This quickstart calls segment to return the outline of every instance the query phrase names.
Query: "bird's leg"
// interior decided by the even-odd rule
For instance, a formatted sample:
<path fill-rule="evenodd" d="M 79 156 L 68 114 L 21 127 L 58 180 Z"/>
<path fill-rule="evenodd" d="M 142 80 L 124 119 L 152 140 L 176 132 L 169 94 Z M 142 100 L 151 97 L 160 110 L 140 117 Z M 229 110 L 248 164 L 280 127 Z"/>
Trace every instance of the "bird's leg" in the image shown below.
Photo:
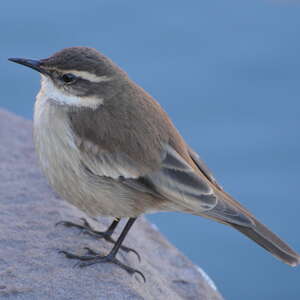
<path fill-rule="evenodd" d="M 109 254 L 105 256 L 98 255 L 94 250 L 87 248 L 89 251 L 89 255 L 78 255 L 65 251 L 59 251 L 62 253 L 68 258 L 73 259 L 77 259 L 81 261 L 76 264 L 80 267 L 84 267 L 99 263 L 111 262 L 117 265 L 131 274 L 137 273 L 142 277 L 144 281 L 146 281 L 145 277 L 142 272 L 138 270 L 124 264 L 117 259 L 116 256 L 125 238 L 134 222 L 135 222 L 136 218 L 130 218 L 126 224 L 124 228 Z"/>
<path fill-rule="evenodd" d="M 112 237 L 112 235 L 114 232 L 121 219 L 116 217 L 110 225 L 106 231 L 101 232 L 94 229 L 85 218 L 81 218 L 82 222 L 83 220 L 83 225 L 74 223 L 69 221 L 61 221 L 56 224 L 57 225 L 63 225 L 67 227 L 75 227 L 83 230 L 84 232 L 85 233 L 98 238 L 102 238 L 109 242 L 113 244 L 117 243 L 116 242 Z M 128 253 L 131 252 L 135 253 L 138 258 L 139 262 L 141 259 L 139 253 L 135 250 L 131 248 L 122 245 L 121 247 L 119 248 Z M 87 248 L 91 253 L 92 250 Z"/>

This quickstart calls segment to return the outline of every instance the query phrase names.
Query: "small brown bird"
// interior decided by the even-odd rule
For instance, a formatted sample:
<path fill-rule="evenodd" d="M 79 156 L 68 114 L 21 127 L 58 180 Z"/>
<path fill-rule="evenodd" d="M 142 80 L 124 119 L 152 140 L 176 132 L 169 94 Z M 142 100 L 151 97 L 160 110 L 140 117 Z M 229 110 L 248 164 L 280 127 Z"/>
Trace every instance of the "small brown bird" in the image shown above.
<path fill-rule="evenodd" d="M 121 245 L 124 239 L 137 217 L 142 214 L 163 211 L 176 211 L 189 213 L 209 218 L 230 226 L 244 234 L 284 262 L 292 266 L 299 265 L 299 255 L 278 237 L 262 224 L 249 212 L 222 189 L 199 156 L 188 146 L 159 104 L 109 59 L 95 49 L 83 47 L 74 47 L 64 49 L 47 59 L 37 60 L 14 58 L 10 60 L 36 70 L 42 74 L 41 87 L 36 99 L 34 115 L 34 140 L 40 164 L 53 189 L 63 198 L 91 216 L 105 215 L 116 217 L 106 232 L 101 233 L 93 230 L 87 222 L 82 225 L 64 222 L 68 226 L 77 226 L 115 243 L 111 252 L 104 257 L 91 250 L 87 255 L 81 256 L 64 251 L 67 257 L 81 260 L 81 266 L 102 262 L 113 262 L 131 273 L 137 272 L 143 276 L 141 272 L 123 264 L 115 258 L 120 247 L 129 252 L 134 250 Z M 122 217 L 130 218 L 116 242 L 110 237 Z"/>

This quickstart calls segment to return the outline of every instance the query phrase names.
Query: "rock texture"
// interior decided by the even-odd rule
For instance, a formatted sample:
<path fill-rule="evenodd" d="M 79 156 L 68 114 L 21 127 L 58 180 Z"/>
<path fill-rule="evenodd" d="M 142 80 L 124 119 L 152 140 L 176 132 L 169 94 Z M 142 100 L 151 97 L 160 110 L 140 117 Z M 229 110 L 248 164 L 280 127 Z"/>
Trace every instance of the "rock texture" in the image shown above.
<path fill-rule="evenodd" d="M 77 228 L 54 227 L 55 223 L 62 220 L 68 220 L 78 222 L 83 214 L 59 199 L 50 189 L 36 164 L 32 139 L 32 123 L 5 111 L 0 111 L 0 299 L 7 299 L 149 299 L 182 299 L 217 300 L 222 299 L 213 284 L 201 269 L 195 266 L 175 248 L 152 226 L 143 218 L 139 219 L 127 237 L 124 244 L 134 247 L 142 255 L 142 262 L 138 263 L 136 256 L 131 253 L 120 253 L 118 257 L 126 263 L 136 267 L 144 273 L 147 279 L 145 284 L 138 275 L 131 276 L 114 264 L 99 264 L 84 268 L 78 268 L 74 267 L 75 262 L 67 259 L 57 249 L 62 249 L 81 253 L 85 252 L 84 247 L 88 246 L 106 254 L 112 246 L 105 241 L 96 239 L 81 233 Z M 99 222 L 91 221 L 97 229 L 104 230 L 109 223 L 108 219 L 100 218 Z"/>

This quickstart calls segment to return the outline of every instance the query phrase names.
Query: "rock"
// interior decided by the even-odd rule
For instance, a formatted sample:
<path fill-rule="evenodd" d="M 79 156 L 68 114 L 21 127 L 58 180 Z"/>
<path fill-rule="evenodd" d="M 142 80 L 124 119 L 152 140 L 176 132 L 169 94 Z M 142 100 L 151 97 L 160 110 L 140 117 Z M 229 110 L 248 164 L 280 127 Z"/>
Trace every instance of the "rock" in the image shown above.
<path fill-rule="evenodd" d="M 137 268 L 143 272 L 148 280 L 144 283 L 138 275 L 130 276 L 127 272 L 112 264 L 99 264 L 84 268 L 74 268 L 75 261 L 67 259 L 57 249 L 62 249 L 84 254 L 86 245 L 103 253 L 107 253 L 111 248 L 111 244 L 102 240 L 98 240 L 85 234 L 81 234 L 79 229 L 60 226 L 54 227 L 58 221 L 67 220 L 78 222 L 84 214 L 59 199 L 48 186 L 36 163 L 32 139 L 32 123 L 5 111 L 0 110 L 0 294 L 0 298 L 19 299 L 153 299 L 188 299 L 217 300 L 222 299 L 212 282 L 202 270 L 194 265 L 173 246 L 144 218 L 140 218 L 127 236 L 124 244 L 134 247 L 141 255 L 143 262 L 139 263 L 134 253 L 119 253 L 119 258 L 126 263 Z M 99 218 L 99 222 L 88 219 L 98 230 L 105 230 L 110 220 L 106 218 Z"/>

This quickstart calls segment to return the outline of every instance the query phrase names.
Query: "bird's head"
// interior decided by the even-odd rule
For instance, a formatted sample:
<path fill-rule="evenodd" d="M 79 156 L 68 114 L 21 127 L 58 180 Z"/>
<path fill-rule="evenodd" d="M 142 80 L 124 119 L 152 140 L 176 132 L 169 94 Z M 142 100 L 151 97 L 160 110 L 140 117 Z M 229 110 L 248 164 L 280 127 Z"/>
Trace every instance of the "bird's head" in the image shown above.
<path fill-rule="evenodd" d="M 119 79 L 125 74 L 108 58 L 93 48 L 83 47 L 66 48 L 45 59 L 37 60 L 18 58 L 9 58 L 10 61 L 29 67 L 41 73 L 42 77 L 41 90 L 49 99 L 59 104 L 64 105 L 95 108 L 102 104 L 105 99 L 112 96 L 119 82 L 123 82 Z"/>

